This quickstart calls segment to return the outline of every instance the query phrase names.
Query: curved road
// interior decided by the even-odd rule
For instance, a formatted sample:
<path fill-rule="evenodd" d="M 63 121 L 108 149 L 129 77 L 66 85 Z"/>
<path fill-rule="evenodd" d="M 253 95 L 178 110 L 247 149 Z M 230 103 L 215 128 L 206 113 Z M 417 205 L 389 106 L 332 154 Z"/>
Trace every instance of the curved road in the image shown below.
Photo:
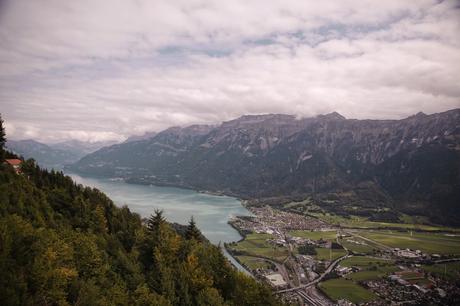
<path fill-rule="evenodd" d="M 354 256 L 352 255 L 347 254 L 337 259 L 329 265 L 325 272 L 318 277 L 314 280 L 306 284 L 292 288 L 277 291 L 276 293 L 282 293 L 295 291 L 301 289 L 307 288 L 318 283 L 319 282 L 328 274 L 332 271 L 339 262 L 345 259 Z"/>

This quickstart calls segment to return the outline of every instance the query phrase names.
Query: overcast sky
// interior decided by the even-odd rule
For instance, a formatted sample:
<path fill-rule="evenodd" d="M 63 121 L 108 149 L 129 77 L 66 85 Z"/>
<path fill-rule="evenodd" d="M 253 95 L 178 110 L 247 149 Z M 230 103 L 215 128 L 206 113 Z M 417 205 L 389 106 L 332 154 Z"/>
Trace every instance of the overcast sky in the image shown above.
<path fill-rule="evenodd" d="M 73 138 L 83 140 L 121 140 L 130 135 L 160 130 L 170 126 L 200 123 L 217 123 L 246 114 L 281 113 L 309 116 L 336 111 L 349 118 L 403 118 L 420 111 L 432 113 L 460 107 L 460 1 L 401 0 L 273 1 L 232 0 L 228 1 L 163 0 L 83 0 L 73 1 L 51 0 L 0 0 L 0 111 L 6 121 L 7 135 L 13 139 L 32 138 L 47 142 Z"/>

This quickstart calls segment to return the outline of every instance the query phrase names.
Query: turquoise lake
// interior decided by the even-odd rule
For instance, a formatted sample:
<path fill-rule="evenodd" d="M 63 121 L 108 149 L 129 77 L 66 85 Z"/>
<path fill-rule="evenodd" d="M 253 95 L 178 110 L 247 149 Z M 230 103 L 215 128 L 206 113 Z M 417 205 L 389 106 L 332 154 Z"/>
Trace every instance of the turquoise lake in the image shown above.
<path fill-rule="evenodd" d="M 243 207 L 240 201 L 236 198 L 224 196 L 218 196 L 200 193 L 190 190 L 171 187 L 163 187 L 143 185 L 128 184 L 120 180 L 107 179 L 103 178 L 84 177 L 71 173 L 67 173 L 78 183 L 88 186 L 97 188 L 107 194 L 114 202 L 118 206 L 127 205 L 131 211 L 138 213 L 143 217 L 148 217 L 153 214 L 155 209 L 161 209 L 168 221 L 183 224 L 187 224 L 193 216 L 199 228 L 205 236 L 213 243 L 238 241 L 242 238 L 238 232 L 227 223 L 230 217 L 236 215 L 251 215 L 250 211 Z M 242 269 L 224 250 L 224 253 L 241 271 Z"/>

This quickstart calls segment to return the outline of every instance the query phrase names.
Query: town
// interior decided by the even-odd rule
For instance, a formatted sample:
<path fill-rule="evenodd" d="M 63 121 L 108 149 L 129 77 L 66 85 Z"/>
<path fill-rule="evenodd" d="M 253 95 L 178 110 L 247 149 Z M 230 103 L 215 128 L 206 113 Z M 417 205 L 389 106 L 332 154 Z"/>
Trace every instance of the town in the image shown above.
<path fill-rule="evenodd" d="M 432 304 L 449 304 L 460 296 L 458 282 L 460 278 L 460 234 L 440 231 L 416 231 L 403 227 L 398 229 L 346 227 L 334 225 L 313 216 L 307 216 L 275 209 L 269 206 L 248 207 L 254 216 L 235 216 L 228 222 L 245 237 L 242 241 L 227 244 L 226 248 L 256 279 L 268 283 L 279 296 L 286 302 L 293 305 L 375 305 L 402 304 L 409 305 Z"/>

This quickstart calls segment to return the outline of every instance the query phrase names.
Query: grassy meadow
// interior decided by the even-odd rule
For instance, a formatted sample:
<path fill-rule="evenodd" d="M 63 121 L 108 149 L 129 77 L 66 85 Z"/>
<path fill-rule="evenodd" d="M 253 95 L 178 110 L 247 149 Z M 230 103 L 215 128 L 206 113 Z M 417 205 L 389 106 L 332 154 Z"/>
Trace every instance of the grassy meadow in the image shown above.
<path fill-rule="evenodd" d="M 334 279 L 328 280 L 319 284 L 319 288 L 330 298 L 335 301 L 342 299 L 346 299 L 356 304 L 368 302 L 373 300 L 378 297 L 372 292 L 364 288 L 353 281 L 342 278 Z"/>
<path fill-rule="evenodd" d="M 266 241 L 273 238 L 273 236 L 269 234 L 263 234 L 251 233 L 253 234 L 248 234 L 244 240 L 239 242 L 234 245 L 228 245 L 228 249 L 235 250 L 245 255 L 257 257 L 263 257 L 268 258 L 275 261 L 282 262 L 288 255 L 288 249 L 285 247 L 274 246 Z"/>
<path fill-rule="evenodd" d="M 318 260 L 328 260 L 326 261 L 332 260 L 332 261 L 336 259 L 345 255 L 346 255 L 347 252 L 343 249 L 337 249 L 319 248 L 315 248 L 317 254 L 313 256 Z"/>
<path fill-rule="evenodd" d="M 365 217 L 356 216 L 352 215 L 348 217 L 344 217 L 333 214 L 327 213 L 309 213 L 309 215 L 313 216 L 327 223 L 335 225 L 339 225 L 343 227 L 351 228 L 374 229 L 380 228 L 397 229 L 417 230 L 428 231 L 443 231 L 460 232 L 460 228 L 454 228 L 442 226 L 438 226 L 422 224 L 418 223 L 404 223 L 411 221 L 417 221 L 406 216 L 401 220 L 405 222 L 396 223 L 371 221 Z"/>
<path fill-rule="evenodd" d="M 290 231 L 289 234 L 294 237 L 308 238 L 309 239 L 314 240 L 318 240 L 322 239 L 328 241 L 335 241 L 337 236 L 337 231 L 311 231 L 301 230 L 297 230 L 295 231 Z"/>
<path fill-rule="evenodd" d="M 239 262 L 251 270 L 262 269 L 267 269 L 271 267 L 271 264 L 264 260 L 260 258 L 249 256 L 236 256 Z"/>
<path fill-rule="evenodd" d="M 416 232 L 379 231 L 361 231 L 359 235 L 377 242 L 392 248 L 399 248 L 403 249 L 407 248 L 414 249 L 418 249 L 424 252 L 432 254 L 433 253 L 459 255 L 460 253 L 460 236 L 447 236 L 446 234 L 438 233 Z"/>

